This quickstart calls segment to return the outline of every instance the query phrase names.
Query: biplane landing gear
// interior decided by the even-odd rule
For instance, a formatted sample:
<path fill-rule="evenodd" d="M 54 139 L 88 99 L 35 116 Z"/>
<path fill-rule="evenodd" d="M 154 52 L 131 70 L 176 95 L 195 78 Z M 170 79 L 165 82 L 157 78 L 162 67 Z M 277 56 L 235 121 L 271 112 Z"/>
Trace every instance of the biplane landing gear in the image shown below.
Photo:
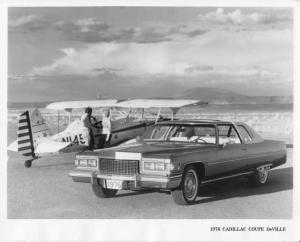
<path fill-rule="evenodd" d="M 24 164 L 26 168 L 30 168 L 32 164 L 32 160 L 26 160 Z"/>
<path fill-rule="evenodd" d="M 32 165 L 32 161 L 38 158 L 39 157 L 34 157 L 33 159 L 27 160 L 24 162 L 24 164 L 26 168 L 30 168 Z"/>

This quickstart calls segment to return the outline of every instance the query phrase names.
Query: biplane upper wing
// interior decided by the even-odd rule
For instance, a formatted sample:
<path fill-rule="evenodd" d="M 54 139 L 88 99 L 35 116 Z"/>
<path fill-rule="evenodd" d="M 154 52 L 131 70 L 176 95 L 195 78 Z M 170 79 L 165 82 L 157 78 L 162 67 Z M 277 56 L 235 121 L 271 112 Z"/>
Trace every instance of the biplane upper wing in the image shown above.
<path fill-rule="evenodd" d="M 67 101 L 55 102 L 50 104 L 46 106 L 47 109 L 64 110 L 80 108 L 84 108 L 89 106 L 93 108 L 100 107 L 113 107 L 134 108 L 180 108 L 185 106 L 194 105 L 202 105 L 208 103 L 198 100 L 186 100 L 180 99 L 182 100 L 170 99 L 135 99 L 124 101 L 120 101 L 117 99 L 106 99 L 102 100 L 94 100 L 72 101 Z"/>
<path fill-rule="evenodd" d="M 118 101 L 117 99 L 104 99 L 102 100 L 93 100 L 73 101 L 68 101 L 54 102 L 46 106 L 47 109 L 63 110 L 67 110 L 79 108 L 83 108 L 88 107 L 88 106 L 93 108 L 100 107 L 111 107 L 115 105 Z"/>
<path fill-rule="evenodd" d="M 134 100 L 130 100 L 117 103 L 114 105 L 115 107 L 132 108 L 180 108 L 185 106 L 194 105 L 203 105 L 208 103 L 198 100 L 187 100 L 159 99 L 132 99 Z"/>

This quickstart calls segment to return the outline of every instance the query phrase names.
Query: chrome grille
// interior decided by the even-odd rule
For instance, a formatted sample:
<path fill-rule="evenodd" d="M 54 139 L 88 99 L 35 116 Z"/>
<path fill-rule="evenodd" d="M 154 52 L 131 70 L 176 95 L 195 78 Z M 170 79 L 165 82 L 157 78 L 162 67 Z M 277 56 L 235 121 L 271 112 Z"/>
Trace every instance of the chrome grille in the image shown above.
<path fill-rule="evenodd" d="M 139 169 L 139 161 L 137 160 L 124 160 L 106 159 L 102 158 L 101 160 L 100 158 L 99 169 L 101 174 L 110 175 L 115 175 L 128 176 L 135 175 L 138 173 Z"/>

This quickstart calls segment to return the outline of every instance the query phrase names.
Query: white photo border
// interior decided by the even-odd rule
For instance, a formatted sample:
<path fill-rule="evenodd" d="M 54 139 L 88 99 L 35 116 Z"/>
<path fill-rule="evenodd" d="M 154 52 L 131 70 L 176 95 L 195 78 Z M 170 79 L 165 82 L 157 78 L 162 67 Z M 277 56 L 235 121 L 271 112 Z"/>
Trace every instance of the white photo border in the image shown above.
<path fill-rule="evenodd" d="M 90 220 L 86 219 L 58 220 L 60 219 L 39 220 L 7 219 L 7 154 L 6 150 L 7 144 L 5 135 L 1 135 L 0 190 L 0 240 L 92 240 L 121 241 L 263 241 L 291 241 L 300 239 L 300 193 L 299 189 L 300 183 L 300 165 L 296 160 L 300 158 L 299 149 L 300 128 L 299 111 L 299 98 L 297 94 L 300 90 L 299 85 L 300 76 L 299 71 L 300 59 L 300 50 L 299 46 L 300 40 L 300 3 L 296 1 L 190 1 L 183 0 L 167 1 L 122 1 L 118 0 L 112 1 L 61 1 L 57 0 L 51 1 L 7 1 L 1 3 L 1 33 L 5 33 L 1 37 L 1 67 L 0 71 L 1 77 L 1 130 L 6 132 L 7 126 L 7 30 L 7 8 L 21 6 L 27 7 L 34 6 L 182 6 L 209 7 L 207 6 L 242 7 L 248 6 L 257 7 L 290 7 L 294 9 L 294 142 L 294 153 L 293 213 L 293 218 L 286 220 L 225 219 L 177 219 L 164 219 L 160 220 L 150 219 L 96 219 Z M 286 232 L 211 232 L 211 226 L 230 226 L 263 227 L 267 226 L 286 227 Z"/>

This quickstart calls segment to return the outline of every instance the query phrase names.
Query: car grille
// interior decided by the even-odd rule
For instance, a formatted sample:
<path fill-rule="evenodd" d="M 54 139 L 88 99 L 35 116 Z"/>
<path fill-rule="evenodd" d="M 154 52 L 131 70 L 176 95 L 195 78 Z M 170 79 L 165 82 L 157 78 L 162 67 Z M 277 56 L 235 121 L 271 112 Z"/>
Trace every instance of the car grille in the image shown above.
<path fill-rule="evenodd" d="M 130 176 L 135 175 L 138 173 L 139 169 L 139 161 L 137 160 L 124 160 L 106 159 L 102 159 L 104 158 L 100 159 L 99 168 L 101 174 L 110 175 L 115 175 Z"/>

